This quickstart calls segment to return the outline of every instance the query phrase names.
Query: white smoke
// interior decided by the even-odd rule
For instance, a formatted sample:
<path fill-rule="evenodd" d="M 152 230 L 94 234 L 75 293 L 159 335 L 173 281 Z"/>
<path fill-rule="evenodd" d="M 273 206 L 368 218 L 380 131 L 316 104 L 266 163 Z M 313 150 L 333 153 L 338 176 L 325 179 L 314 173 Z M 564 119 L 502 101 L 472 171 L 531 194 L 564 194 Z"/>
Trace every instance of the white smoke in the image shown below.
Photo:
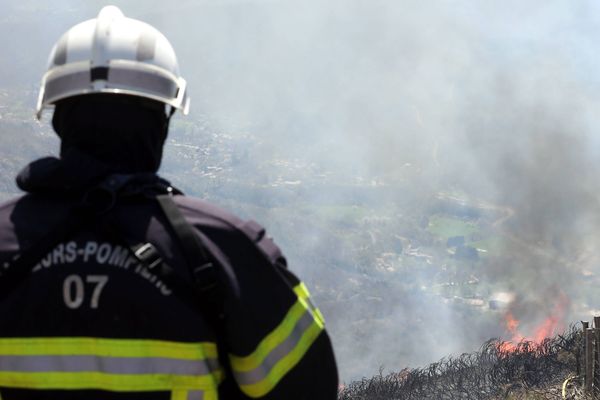
<path fill-rule="evenodd" d="M 192 99 L 191 121 L 210 121 L 203 132 L 227 133 L 235 140 L 251 135 L 262 146 L 247 146 L 251 160 L 273 157 L 298 160 L 316 171 L 333 171 L 334 176 L 350 176 L 412 183 L 383 195 L 396 214 L 407 214 L 400 204 L 407 199 L 426 199 L 440 190 L 454 186 L 516 213 L 505 228 L 536 246 L 521 246 L 506 240 L 506 257 L 487 273 L 491 277 L 514 276 L 512 291 L 531 289 L 531 299 L 521 307 L 541 304 L 552 286 L 559 283 L 569 296 L 580 300 L 571 317 L 578 318 L 599 299 L 593 294 L 577 297 L 581 269 L 599 273 L 594 249 L 597 242 L 600 141 L 597 136 L 600 77 L 600 8 L 595 1 L 549 1 L 336 0 L 328 1 L 248 0 L 162 1 L 114 0 L 128 16 L 149 22 L 168 35 L 178 53 L 182 74 L 189 80 Z M 386 314 L 376 326 L 364 327 L 355 309 L 324 307 L 340 315 L 328 315 L 344 379 L 376 373 L 382 363 L 390 370 L 428 362 L 445 355 L 475 349 L 481 341 L 500 333 L 497 322 L 488 316 L 475 325 L 465 312 L 459 312 L 416 290 L 411 296 L 377 300 L 378 284 L 359 283 L 373 291 L 374 300 L 361 308 L 362 314 Z M 41 7 L 32 2 L 9 0 L 0 4 L 6 29 L 19 28 L 16 39 L 0 29 L 3 53 L 1 84 L 37 85 L 53 42 L 71 25 L 96 15 L 104 1 L 79 2 L 68 0 Z M 305 250 L 329 244 L 328 227 L 281 232 L 280 219 L 302 221 L 275 209 L 256 210 L 272 232 L 280 235 L 292 267 L 313 284 L 335 285 L 361 276 L 332 276 L 325 265 L 307 262 Z M 306 201 L 332 202 L 346 200 L 346 193 L 320 186 L 319 192 L 301 194 Z M 350 330 L 362 330 L 369 354 L 354 351 Z M 420 334 L 420 343 L 403 340 L 406 330 Z M 174 160 L 166 171 L 178 169 Z M 274 154 L 258 153 L 269 148 Z"/>

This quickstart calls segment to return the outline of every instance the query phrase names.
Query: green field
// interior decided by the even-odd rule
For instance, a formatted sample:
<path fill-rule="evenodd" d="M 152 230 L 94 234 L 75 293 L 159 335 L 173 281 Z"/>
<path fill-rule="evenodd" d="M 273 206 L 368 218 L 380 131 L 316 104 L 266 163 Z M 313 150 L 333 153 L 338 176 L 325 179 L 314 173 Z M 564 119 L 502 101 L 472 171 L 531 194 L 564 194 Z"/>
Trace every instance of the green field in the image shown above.
<path fill-rule="evenodd" d="M 475 241 L 471 241 L 471 236 L 480 232 L 476 222 L 445 215 L 436 214 L 430 217 L 429 224 L 427 230 L 432 234 L 445 240 L 451 237 L 458 236 L 465 236 L 465 244 L 484 251 L 479 254 L 485 257 L 497 255 L 503 251 L 503 241 L 501 237 L 497 236 L 486 237 L 483 239 Z"/>
<path fill-rule="evenodd" d="M 475 222 L 447 216 L 436 214 L 429 218 L 429 224 L 427 230 L 431 233 L 445 239 L 456 236 L 468 236 L 479 231 Z"/>
<path fill-rule="evenodd" d="M 503 242 L 502 238 L 498 237 L 491 237 L 483 240 L 469 243 L 471 246 L 486 251 L 485 255 L 497 255 L 501 253 L 503 249 Z"/>

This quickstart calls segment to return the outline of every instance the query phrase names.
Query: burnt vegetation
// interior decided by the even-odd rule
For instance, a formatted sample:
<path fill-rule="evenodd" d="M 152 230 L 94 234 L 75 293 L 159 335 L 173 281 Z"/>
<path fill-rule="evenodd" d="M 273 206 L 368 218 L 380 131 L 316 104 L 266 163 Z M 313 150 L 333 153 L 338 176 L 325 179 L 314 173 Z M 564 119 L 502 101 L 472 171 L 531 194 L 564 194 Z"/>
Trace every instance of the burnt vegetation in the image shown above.
<path fill-rule="evenodd" d="M 338 400 L 421 400 L 426 399 L 439 400 L 534 399 L 584 399 L 579 393 L 579 374 L 582 355 L 582 336 L 580 330 L 572 327 L 566 332 L 538 343 L 524 341 L 516 345 L 496 340 L 487 341 L 479 351 L 443 359 L 424 368 L 408 369 L 384 375 L 382 369 L 377 376 L 353 382 L 339 390 Z"/>

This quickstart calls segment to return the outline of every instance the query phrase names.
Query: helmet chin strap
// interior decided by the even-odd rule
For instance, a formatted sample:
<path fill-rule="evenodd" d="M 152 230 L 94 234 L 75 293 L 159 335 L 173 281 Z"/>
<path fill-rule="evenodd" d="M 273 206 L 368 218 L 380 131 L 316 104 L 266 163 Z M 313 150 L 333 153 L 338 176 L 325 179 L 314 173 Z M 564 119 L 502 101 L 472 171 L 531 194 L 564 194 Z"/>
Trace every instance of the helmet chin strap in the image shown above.
<path fill-rule="evenodd" d="M 166 138 L 167 136 L 171 118 L 176 111 L 176 108 L 172 106 L 168 105 L 167 104 L 167 108 L 165 111 L 166 113 L 166 117 L 163 130 L 164 130 L 164 137 Z"/>
<path fill-rule="evenodd" d="M 170 105 L 165 106 L 168 107 L 168 111 L 166 112 L 167 116 L 167 123 L 168 123 L 173 115 L 176 111 L 177 109 L 174 107 Z"/>

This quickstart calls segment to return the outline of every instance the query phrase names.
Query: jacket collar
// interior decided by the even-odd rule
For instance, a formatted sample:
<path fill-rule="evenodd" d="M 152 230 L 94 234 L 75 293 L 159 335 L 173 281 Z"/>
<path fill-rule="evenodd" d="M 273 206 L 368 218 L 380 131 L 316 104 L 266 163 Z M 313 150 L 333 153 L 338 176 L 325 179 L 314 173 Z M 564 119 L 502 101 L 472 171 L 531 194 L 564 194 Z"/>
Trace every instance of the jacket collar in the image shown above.
<path fill-rule="evenodd" d="M 71 194 L 80 194 L 111 176 L 118 174 L 116 170 L 92 157 L 75 149 L 71 149 L 60 158 L 50 157 L 41 158 L 27 165 L 16 177 L 17 186 L 24 191 L 31 193 L 39 193 L 56 194 L 60 193 Z M 129 181 L 133 181 L 150 183 L 154 182 L 169 185 L 167 181 L 163 180 L 153 173 L 140 173 L 130 175 Z M 122 179 L 123 175 L 117 175 Z"/>

